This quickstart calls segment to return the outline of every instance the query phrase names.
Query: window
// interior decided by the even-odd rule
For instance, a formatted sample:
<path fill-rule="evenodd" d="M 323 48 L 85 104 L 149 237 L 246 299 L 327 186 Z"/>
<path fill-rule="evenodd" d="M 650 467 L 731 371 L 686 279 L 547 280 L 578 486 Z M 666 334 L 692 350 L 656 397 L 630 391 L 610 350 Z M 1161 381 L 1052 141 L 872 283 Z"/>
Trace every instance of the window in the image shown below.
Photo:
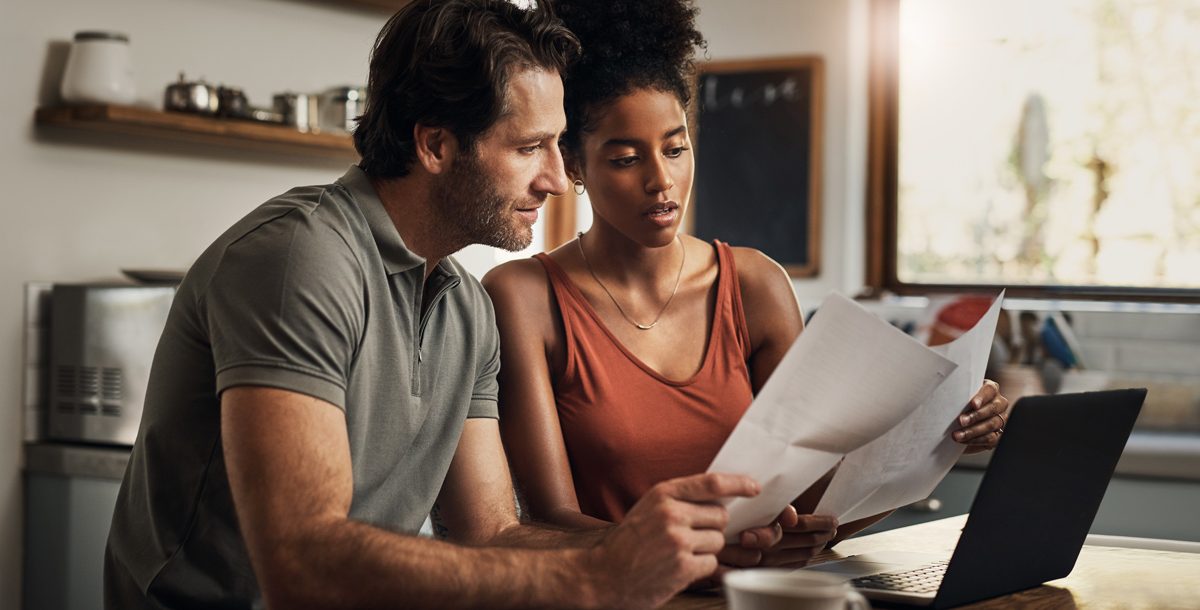
<path fill-rule="evenodd" d="M 874 0 L 872 21 L 871 184 L 870 283 L 899 292 L 970 286 L 1011 286 L 1010 294 L 1200 300 L 1200 0 Z"/>

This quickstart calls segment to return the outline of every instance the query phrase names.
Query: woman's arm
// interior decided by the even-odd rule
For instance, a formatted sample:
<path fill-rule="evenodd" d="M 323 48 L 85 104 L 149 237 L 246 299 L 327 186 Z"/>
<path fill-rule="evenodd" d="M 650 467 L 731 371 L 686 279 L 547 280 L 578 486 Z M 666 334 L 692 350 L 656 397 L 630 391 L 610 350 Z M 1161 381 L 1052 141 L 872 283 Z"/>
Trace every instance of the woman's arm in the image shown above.
<path fill-rule="evenodd" d="M 780 265 L 756 249 L 738 247 L 733 249 L 745 316 L 751 344 L 749 365 L 753 392 L 756 396 L 803 329 L 803 318 L 789 275 Z"/>
<path fill-rule="evenodd" d="M 552 386 L 552 367 L 561 367 L 564 359 L 562 322 L 556 311 L 552 288 L 540 263 L 532 258 L 506 263 L 495 268 L 481 280 L 492 299 L 501 340 L 500 399 L 500 428 L 524 510 L 534 519 L 548 524 L 571 528 L 604 528 L 612 523 L 581 514 L 559 421 Z"/>

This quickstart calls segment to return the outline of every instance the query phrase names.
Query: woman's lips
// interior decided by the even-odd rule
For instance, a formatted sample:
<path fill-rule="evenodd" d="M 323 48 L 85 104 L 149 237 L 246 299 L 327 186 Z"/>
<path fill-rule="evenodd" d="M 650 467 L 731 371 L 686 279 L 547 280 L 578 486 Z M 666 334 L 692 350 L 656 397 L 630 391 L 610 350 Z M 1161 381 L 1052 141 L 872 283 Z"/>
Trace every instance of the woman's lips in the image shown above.
<path fill-rule="evenodd" d="M 678 205 L 672 202 L 656 205 L 642 215 L 655 225 L 663 228 L 670 227 L 676 222 L 678 215 Z"/>

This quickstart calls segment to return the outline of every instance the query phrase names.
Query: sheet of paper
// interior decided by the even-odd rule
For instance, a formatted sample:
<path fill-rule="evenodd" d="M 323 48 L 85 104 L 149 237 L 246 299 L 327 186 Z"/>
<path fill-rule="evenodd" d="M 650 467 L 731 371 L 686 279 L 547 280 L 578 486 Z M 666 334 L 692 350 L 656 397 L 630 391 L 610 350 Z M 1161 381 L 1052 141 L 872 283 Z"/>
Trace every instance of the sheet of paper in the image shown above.
<path fill-rule="evenodd" d="M 848 453 L 891 429 L 926 399 L 955 368 L 955 364 L 843 296 L 833 293 L 824 301 L 806 329 L 788 351 L 711 464 L 709 471 L 746 474 L 760 482 L 764 491 L 755 498 L 726 501 L 731 518 L 725 534 L 732 541 L 742 530 L 771 522 L 784 507 Z"/>
<path fill-rule="evenodd" d="M 957 367 L 923 404 L 888 432 L 848 454 L 835 475 L 814 512 L 818 514 L 833 514 L 843 523 L 891 510 L 928 497 L 963 452 L 964 446 L 953 441 L 949 434 L 957 427 L 955 420 L 981 386 L 1004 296 L 1002 291 L 981 319 L 969 330 L 950 343 L 931 348 L 956 363 Z"/>

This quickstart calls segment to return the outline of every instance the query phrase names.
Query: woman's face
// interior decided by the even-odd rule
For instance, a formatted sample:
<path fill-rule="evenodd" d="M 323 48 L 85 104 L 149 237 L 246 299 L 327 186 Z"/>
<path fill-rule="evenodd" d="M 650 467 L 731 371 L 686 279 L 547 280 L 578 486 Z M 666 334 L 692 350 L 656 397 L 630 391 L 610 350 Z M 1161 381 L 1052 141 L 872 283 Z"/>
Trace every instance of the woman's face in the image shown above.
<path fill-rule="evenodd" d="M 675 95 L 651 89 L 640 89 L 619 98 L 594 113 L 594 130 L 584 134 L 581 142 L 582 158 L 574 160 L 584 182 L 597 220 L 608 224 L 633 241 L 649 247 L 663 247 L 674 240 L 689 201 L 694 172 L 694 162 L 685 112 Z"/>

